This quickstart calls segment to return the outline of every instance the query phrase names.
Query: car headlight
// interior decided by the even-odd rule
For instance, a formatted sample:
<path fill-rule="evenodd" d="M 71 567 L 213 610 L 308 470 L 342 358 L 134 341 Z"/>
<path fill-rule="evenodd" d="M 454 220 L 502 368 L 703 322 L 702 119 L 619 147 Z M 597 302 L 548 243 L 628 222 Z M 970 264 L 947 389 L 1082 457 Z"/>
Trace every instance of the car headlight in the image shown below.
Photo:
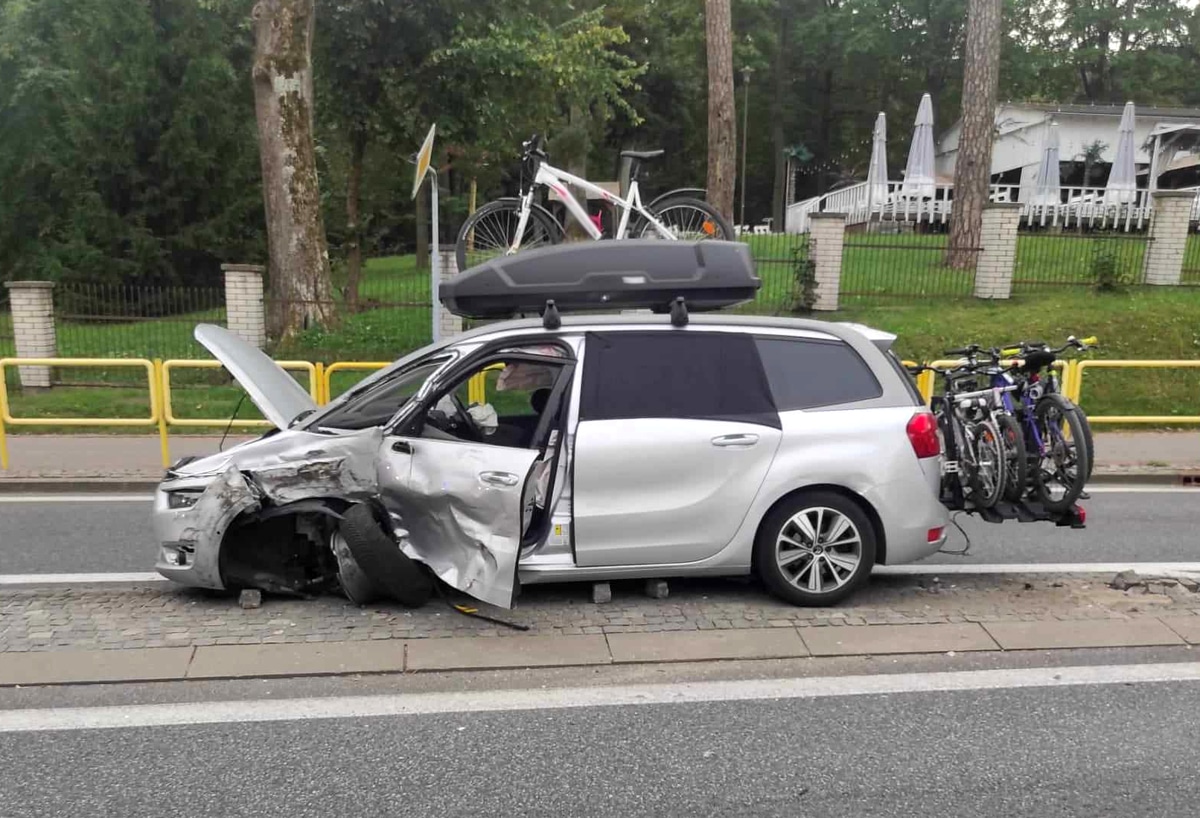
<path fill-rule="evenodd" d="M 170 509 L 185 509 L 194 506 L 203 493 L 202 489 L 186 489 L 182 490 L 172 491 L 167 493 L 168 505 Z"/>

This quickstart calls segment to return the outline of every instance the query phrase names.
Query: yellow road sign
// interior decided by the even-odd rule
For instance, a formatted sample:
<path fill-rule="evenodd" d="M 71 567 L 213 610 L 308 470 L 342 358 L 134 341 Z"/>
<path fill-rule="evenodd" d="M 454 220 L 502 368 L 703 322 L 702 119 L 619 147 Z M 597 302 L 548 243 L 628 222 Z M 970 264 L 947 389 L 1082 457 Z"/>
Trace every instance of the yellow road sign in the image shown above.
<path fill-rule="evenodd" d="M 431 127 L 423 143 L 417 156 L 416 169 L 412 192 L 412 198 L 415 199 L 422 183 L 428 171 L 430 164 L 433 144 L 435 136 L 436 124 Z"/>

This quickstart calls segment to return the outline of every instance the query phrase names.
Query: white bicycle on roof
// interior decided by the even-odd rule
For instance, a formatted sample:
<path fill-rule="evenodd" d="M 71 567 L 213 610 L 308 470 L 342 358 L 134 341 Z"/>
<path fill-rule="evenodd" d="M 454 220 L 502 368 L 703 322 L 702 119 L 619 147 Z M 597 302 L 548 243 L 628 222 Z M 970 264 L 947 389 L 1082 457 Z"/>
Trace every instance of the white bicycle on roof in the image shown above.
<path fill-rule="evenodd" d="M 658 238 L 666 240 L 735 240 L 734 230 L 718 211 L 706 202 L 684 194 L 703 191 L 671 191 L 643 205 L 636 179 L 640 163 L 662 155 L 664 151 L 622 151 L 621 156 L 631 160 L 629 189 L 624 199 L 584 179 L 549 165 L 541 137 L 535 135 L 522 145 L 522 194 L 518 197 L 502 198 L 484 205 L 467 218 L 460 230 L 456 244 L 458 270 L 464 270 L 498 255 L 515 253 L 520 250 L 560 243 L 565 236 L 565 226 L 535 198 L 538 189 L 545 188 L 555 191 L 567 213 L 592 239 Z M 603 214 L 590 215 L 567 188 L 581 190 L 600 200 L 614 218 L 619 211 L 619 221 L 606 235 Z M 526 189 L 525 179 L 533 179 Z"/>

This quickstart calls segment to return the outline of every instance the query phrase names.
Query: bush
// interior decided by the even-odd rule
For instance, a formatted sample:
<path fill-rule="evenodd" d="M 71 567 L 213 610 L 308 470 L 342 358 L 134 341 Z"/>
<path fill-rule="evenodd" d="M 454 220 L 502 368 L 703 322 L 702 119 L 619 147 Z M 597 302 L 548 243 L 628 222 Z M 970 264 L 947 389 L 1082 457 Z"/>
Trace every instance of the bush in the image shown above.
<path fill-rule="evenodd" d="M 806 314 L 812 312 L 816 304 L 818 283 L 816 276 L 816 266 L 814 256 L 816 246 L 815 241 L 810 241 L 807 246 L 799 245 L 793 248 L 793 276 L 792 312 Z"/>
<path fill-rule="evenodd" d="M 1137 272 L 1131 268 L 1121 269 L 1118 257 L 1111 247 L 1111 242 L 1097 241 L 1093 243 L 1093 253 L 1090 270 L 1095 289 L 1099 292 L 1118 292 L 1137 282 Z"/>

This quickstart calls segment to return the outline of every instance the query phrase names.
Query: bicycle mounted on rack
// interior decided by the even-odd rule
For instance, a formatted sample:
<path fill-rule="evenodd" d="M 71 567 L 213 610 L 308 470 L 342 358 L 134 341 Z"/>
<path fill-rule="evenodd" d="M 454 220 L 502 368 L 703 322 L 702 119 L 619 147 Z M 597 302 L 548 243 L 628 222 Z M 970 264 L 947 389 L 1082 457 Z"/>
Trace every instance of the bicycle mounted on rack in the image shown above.
<path fill-rule="evenodd" d="M 1042 342 L 1024 342 L 986 350 L 988 361 L 979 360 L 984 349 L 976 344 L 946 352 L 965 359 L 945 370 L 922 365 L 911 372 L 931 371 L 943 377 L 945 391 L 930 401 L 944 439 L 946 462 L 942 482 L 942 501 L 948 508 L 973 513 L 992 523 L 1012 519 L 1026 522 L 1049 520 L 1061 526 L 1084 528 L 1085 514 L 1075 501 L 1087 496 L 1083 490 L 1094 462 L 1091 432 L 1083 411 L 1061 394 L 1054 366 L 1060 354 L 1068 349 L 1087 350 L 1096 340 L 1069 338 L 1065 346 L 1055 349 Z M 981 389 L 980 378 L 986 378 L 987 387 Z"/>
<path fill-rule="evenodd" d="M 624 199 L 586 180 L 550 165 L 542 138 L 536 134 L 522 144 L 520 196 L 497 199 L 479 208 L 464 221 L 455 244 L 458 269 L 465 270 L 501 255 L 511 255 L 521 250 L 558 244 L 566 237 L 566 221 L 573 221 L 592 239 L 653 238 L 667 240 L 736 240 L 733 229 L 717 210 L 703 200 L 690 196 L 692 189 L 673 191 L 658 197 L 648 204 L 642 202 L 637 178 L 641 163 L 661 155 L 664 151 L 622 151 L 622 158 L 632 163 L 629 188 Z M 610 215 L 606 226 L 603 214 L 590 214 L 568 188 L 582 191 L 598 200 Z M 555 192 L 563 210 L 564 221 L 560 221 L 536 196 L 541 187 Z"/>

